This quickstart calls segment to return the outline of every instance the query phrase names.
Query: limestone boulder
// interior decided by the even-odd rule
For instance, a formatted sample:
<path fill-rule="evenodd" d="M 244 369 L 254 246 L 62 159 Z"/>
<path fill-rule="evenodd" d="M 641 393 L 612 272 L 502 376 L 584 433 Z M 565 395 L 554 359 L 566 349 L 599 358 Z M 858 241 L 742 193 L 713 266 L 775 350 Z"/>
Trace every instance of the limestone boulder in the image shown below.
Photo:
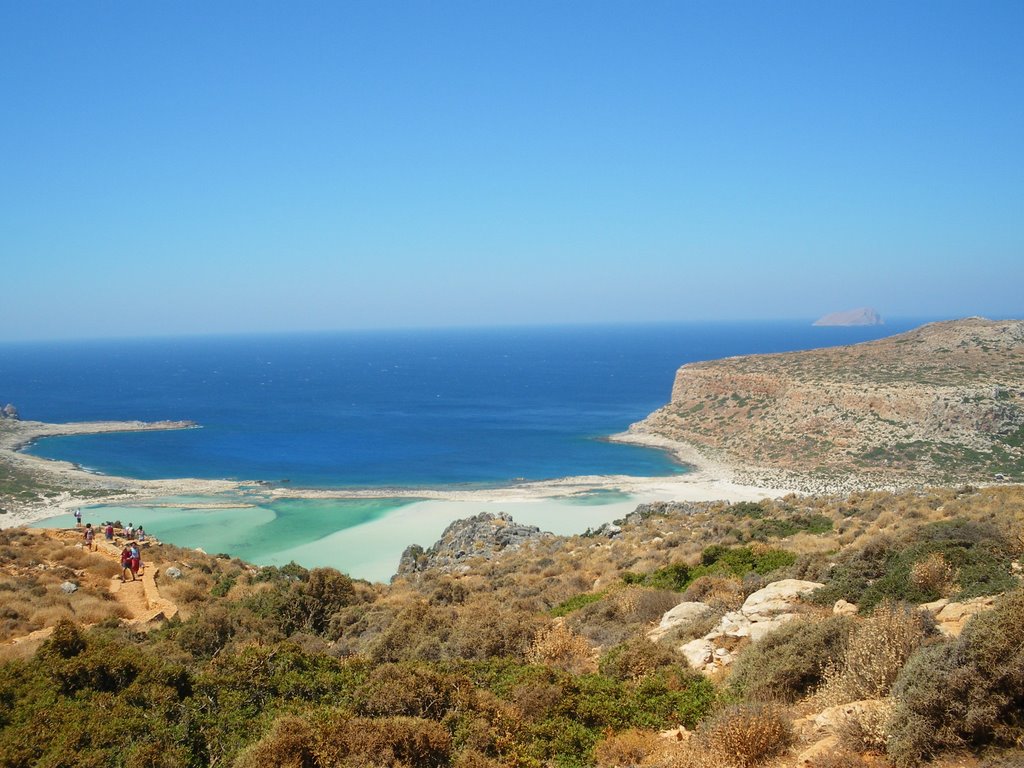
<path fill-rule="evenodd" d="M 787 579 L 772 583 L 750 595 L 746 600 L 741 608 L 741 612 L 753 622 L 770 620 L 782 614 L 792 613 L 794 608 L 800 601 L 802 597 L 824 586 L 822 583 L 793 579 Z"/>
<path fill-rule="evenodd" d="M 701 670 L 713 660 L 715 648 L 711 641 L 701 638 L 686 643 L 679 647 L 679 651 L 687 660 L 690 666 L 696 670 Z"/>
<path fill-rule="evenodd" d="M 859 607 L 855 604 L 849 602 L 844 599 L 839 599 L 833 606 L 833 614 L 836 615 L 851 616 L 858 613 Z"/>
<path fill-rule="evenodd" d="M 713 611 L 711 607 L 701 602 L 682 602 L 663 614 L 658 626 L 648 632 L 648 638 L 655 642 L 676 628 L 711 615 Z"/>

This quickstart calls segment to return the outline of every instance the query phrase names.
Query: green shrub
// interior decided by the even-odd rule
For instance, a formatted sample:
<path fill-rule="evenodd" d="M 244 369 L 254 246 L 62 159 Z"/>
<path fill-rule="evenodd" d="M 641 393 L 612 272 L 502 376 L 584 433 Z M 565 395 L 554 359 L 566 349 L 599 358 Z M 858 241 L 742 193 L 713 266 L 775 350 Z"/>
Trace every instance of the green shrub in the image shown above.
<path fill-rule="evenodd" d="M 881 537 L 859 551 L 846 556 L 830 576 L 829 583 L 812 596 L 813 601 L 829 604 L 841 598 L 857 604 L 866 612 L 885 599 L 921 604 L 939 599 L 949 579 L 921 579 L 922 568 L 940 557 L 951 570 L 952 578 L 959 586 L 952 596 L 957 599 L 994 594 L 1014 588 L 1018 583 L 1010 574 L 1010 563 L 1016 550 L 1001 532 L 992 525 L 959 519 L 928 524 L 914 531 L 909 539 L 901 543 Z"/>
<path fill-rule="evenodd" d="M 561 617 L 593 603 L 600 601 L 607 593 L 606 591 L 592 593 L 583 593 L 575 595 L 548 610 L 548 614 L 553 617 Z"/>
<path fill-rule="evenodd" d="M 943 750 L 966 744 L 975 748 L 987 745 L 1018 745 L 1024 742 L 1024 644 L 1021 640 L 1024 623 L 1024 591 L 1018 589 L 1000 599 L 991 611 L 977 615 L 968 622 L 959 638 L 920 650 L 906 665 L 892 690 L 896 702 L 889 745 L 889 757 L 899 766 L 914 766 Z"/>
<path fill-rule="evenodd" d="M 789 622 L 749 647 L 739 656 L 730 679 L 730 688 L 734 694 L 752 701 L 779 701 L 791 703 L 807 695 L 822 683 L 827 669 L 839 663 L 844 654 L 846 642 L 852 627 L 852 620 L 847 617 L 834 616 L 819 621 L 797 620 Z"/>
<path fill-rule="evenodd" d="M 796 556 L 786 550 L 767 548 L 759 545 L 735 547 L 712 545 L 702 551 L 700 564 L 691 568 L 683 563 L 675 563 L 646 574 L 625 573 L 621 576 L 626 583 L 682 592 L 696 579 L 706 576 L 735 576 L 741 578 L 750 574 L 765 575 L 781 568 L 791 566 L 796 560 Z"/>

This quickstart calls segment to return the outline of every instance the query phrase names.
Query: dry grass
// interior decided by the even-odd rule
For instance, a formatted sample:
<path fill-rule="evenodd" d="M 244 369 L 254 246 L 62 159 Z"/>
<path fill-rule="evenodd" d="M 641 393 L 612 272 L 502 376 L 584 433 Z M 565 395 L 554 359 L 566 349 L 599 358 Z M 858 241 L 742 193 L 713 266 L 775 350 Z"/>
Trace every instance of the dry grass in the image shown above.
<path fill-rule="evenodd" d="M 596 768 L 621 768 L 625 766 L 651 766 L 660 764 L 666 759 L 672 750 L 671 743 L 661 738 L 657 732 L 631 729 L 608 737 L 594 749 L 594 761 Z"/>
<path fill-rule="evenodd" d="M 711 764 L 731 768 L 752 768 L 766 763 L 775 757 L 785 752 L 794 741 L 794 734 L 791 724 L 778 708 L 766 705 L 747 705 L 726 709 L 702 725 L 698 732 L 698 745 L 702 747 Z"/>

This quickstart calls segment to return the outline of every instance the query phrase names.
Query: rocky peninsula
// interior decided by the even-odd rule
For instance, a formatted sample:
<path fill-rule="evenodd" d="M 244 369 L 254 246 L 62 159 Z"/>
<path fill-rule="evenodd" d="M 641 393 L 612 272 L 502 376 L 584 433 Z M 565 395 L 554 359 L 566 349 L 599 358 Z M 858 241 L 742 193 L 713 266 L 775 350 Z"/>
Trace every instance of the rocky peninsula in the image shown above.
<path fill-rule="evenodd" d="M 697 465 L 732 467 L 739 482 L 821 491 L 837 491 L 868 487 L 889 488 L 928 483 L 983 482 L 1024 479 L 1024 320 L 967 319 L 927 324 L 909 332 L 862 344 L 791 353 L 745 356 L 685 365 L 677 372 L 670 403 L 630 428 L 629 439 L 661 446 L 673 445 Z"/>

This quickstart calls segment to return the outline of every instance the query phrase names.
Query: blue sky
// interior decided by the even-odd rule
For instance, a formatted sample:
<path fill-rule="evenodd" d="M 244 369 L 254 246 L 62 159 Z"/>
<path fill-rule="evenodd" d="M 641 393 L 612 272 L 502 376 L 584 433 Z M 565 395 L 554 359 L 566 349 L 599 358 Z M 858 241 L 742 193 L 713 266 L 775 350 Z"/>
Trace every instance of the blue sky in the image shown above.
<path fill-rule="evenodd" d="M 464 325 L 812 317 L 868 304 L 891 316 L 1024 316 L 1024 2 L 524 2 L 0 2 L 0 280 L 0 339 Z"/>

